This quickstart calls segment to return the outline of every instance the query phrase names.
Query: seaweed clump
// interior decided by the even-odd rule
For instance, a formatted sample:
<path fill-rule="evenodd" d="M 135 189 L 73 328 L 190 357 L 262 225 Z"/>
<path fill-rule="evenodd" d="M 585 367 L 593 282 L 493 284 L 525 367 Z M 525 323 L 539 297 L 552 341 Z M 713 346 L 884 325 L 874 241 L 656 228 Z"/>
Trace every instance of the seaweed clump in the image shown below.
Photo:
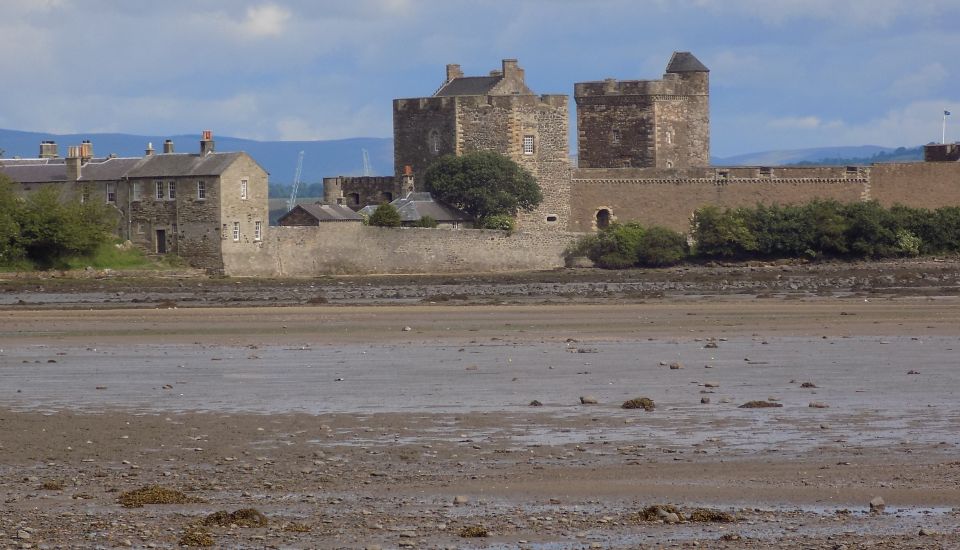
<path fill-rule="evenodd" d="M 639 397 L 625 401 L 622 405 L 622 409 L 642 409 L 646 411 L 651 411 L 655 409 L 655 404 L 652 399 L 645 397 Z"/>
<path fill-rule="evenodd" d="M 474 538 L 489 537 L 489 531 L 485 528 L 481 526 L 467 526 L 462 529 L 459 534 L 461 538 Z"/>
<path fill-rule="evenodd" d="M 146 504 L 181 504 L 202 502 L 201 500 L 187 495 L 180 491 L 166 488 L 158 485 L 151 485 L 123 493 L 118 497 L 118 501 L 122 506 L 130 508 L 139 508 Z"/>
<path fill-rule="evenodd" d="M 265 527 L 268 523 L 267 517 L 259 511 L 253 508 L 246 508 L 237 510 L 231 513 L 224 510 L 215 512 L 207 516 L 203 519 L 202 524 L 206 526 L 227 526 L 234 525 L 249 528 Z"/>

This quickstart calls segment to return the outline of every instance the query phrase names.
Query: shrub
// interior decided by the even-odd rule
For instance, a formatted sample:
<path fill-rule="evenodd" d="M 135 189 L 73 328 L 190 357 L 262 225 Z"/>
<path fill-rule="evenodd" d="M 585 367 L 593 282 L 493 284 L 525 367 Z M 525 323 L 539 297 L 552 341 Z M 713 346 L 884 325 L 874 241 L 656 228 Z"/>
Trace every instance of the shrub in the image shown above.
<path fill-rule="evenodd" d="M 756 238 L 749 228 L 746 221 L 746 211 L 742 209 L 721 211 L 717 206 L 706 206 L 695 211 L 692 226 L 698 255 L 709 257 L 740 258 L 747 257 L 758 250 L 758 246 Z"/>
<path fill-rule="evenodd" d="M 438 222 L 434 217 L 428 216 L 423 216 L 414 224 L 416 227 L 427 228 L 435 228 L 439 226 Z"/>
<path fill-rule="evenodd" d="M 889 257 L 898 255 L 895 217 L 874 200 L 869 202 L 852 203 L 845 206 L 844 211 L 847 223 L 846 229 L 844 233 L 848 244 L 849 254 L 856 256 L 878 258 Z"/>
<path fill-rule="evenodd" d="M 638 258 L 638 248 L 640 240 L 644 233 L 643 227 L 635 223 L 620 224 L 614 223 L 599 232 L 587 253 L 588 257 L 593 261 L 596 266 L 607 269 L 623 269 L 635 266 Z"/>
<path fill-rule="evenodd" d="M 515 228 L 515 221 L 513 217 L 508 215 L 493 215 L 481 219 L 479 224 L 480 228 L 487 229 L 502 230 L 512 232 Z"/>
<path fill-rule="evenodd" d="M 377 207 L 368 219 L 368 224 L 372 226 L 389 227 L 400 227 L 402 222 L 400 215 L 396 208 L 388 202 Z"/>
<path fill-rule="evenodd" d="M 661 226 L 654 226 L 646 229 L 641 236 L 636 247 L 638 261 L 640 265 L 653 267 L 673 265 L 684 259 L 688 253 L 688 248 L 686 237 L 682 234 Z"/>

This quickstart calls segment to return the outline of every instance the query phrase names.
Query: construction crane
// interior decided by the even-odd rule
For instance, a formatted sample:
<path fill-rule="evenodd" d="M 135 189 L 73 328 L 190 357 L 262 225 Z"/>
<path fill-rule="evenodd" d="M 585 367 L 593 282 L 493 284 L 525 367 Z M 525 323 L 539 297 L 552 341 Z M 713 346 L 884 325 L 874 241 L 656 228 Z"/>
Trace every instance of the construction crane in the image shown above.
<path fill-rule="evenodd" d="M 362 175 L 365 177 L 373 176 L 373 173 L 369 157 L 368 151 L 364 148 L 362 151 L 363 167 L 363 171 Z"/>
<path fill-rule="evenodd" d="M 304 155 L 304 151 L 302 149 L 299 153 L 295 174 L 290 197 L 287 203 L 287 211 L 292 210 L 296 204 L 297 196 L 301 180 L 302 172 L 302 167 Z"/>

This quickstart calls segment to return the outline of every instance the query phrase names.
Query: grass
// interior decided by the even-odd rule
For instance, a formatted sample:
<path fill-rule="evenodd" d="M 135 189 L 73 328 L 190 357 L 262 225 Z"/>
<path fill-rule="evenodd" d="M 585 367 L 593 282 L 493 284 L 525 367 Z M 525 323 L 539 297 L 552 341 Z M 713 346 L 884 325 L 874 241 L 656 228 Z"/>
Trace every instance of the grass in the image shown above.
<path fill-rule="evenodd" d="M 98 269 L 123 269 L 152 268 L 156 263 L 145 256 L 142 251 L 134 247 L 125 247 L 121 245 L 110 243 L 103 243 L 91 255 L 66 258 L 64 262 L 66 269 L 82 269 L 89 266 Z"/>

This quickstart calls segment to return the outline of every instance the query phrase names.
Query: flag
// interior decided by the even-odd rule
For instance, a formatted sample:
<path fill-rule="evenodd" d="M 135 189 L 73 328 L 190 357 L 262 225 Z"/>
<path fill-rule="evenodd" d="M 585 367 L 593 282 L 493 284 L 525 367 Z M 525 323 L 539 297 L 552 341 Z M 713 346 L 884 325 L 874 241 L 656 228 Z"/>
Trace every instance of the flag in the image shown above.
<path fill-rule="evenodd" d="M 947 110 L 944 110 L 944 116 L 950 116 L 951 114 L 951 112 Z"/>

